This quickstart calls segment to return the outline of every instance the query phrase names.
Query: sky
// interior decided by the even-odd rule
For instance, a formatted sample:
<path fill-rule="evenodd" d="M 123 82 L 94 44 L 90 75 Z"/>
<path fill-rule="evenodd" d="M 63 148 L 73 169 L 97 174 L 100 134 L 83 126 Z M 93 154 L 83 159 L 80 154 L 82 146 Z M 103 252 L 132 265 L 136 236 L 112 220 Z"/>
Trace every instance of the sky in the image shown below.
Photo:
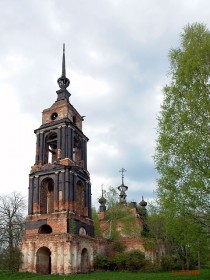
<path fill-rule="evenodd" d="M 40 126 L 43 109 L 51 107 L 57 97 L 56 90 L 58 90 L 57 80 L 61 75 L 62 43 L 66 44 L 66 71 L 71 83 L 68 89 L 71 93 L 70 102 L 85 119 L 83 123 L 83 132 L 89 138 L 88 147 L 88 170 L 91 175 L 93 206 L 98 207 L 97 201 L 101 194 L 101 184 L 106 189 L 119 186 L 121 182 L 121 175 L 119 169 L 126 169 L 124 183 L 128 186 L 127 200 L 140 202 L 143 194 L 145 201 L 152 201 L 155 197 L 156 181 L 157 175 L 153 159 L 157 135 L 157 119 L 163 97 L 162 89 L 170 80 L 169 72 L 170 68 L 168 57 L 169 49 L 179 47 L 179 36 L 185 26 L 197 22 L 205 23 L 209 29 L 210 19 L 210 0 L 204 0 L 67 0 L 0 0 L 0 88 L 1 108 L 0 112 L 1 128 L 0 194 L 7 194 L 14 191 L 19 192 L 27 199 L 29 175 L 31 166 L 35 164 L 35 137 L 34 130 Z"/>

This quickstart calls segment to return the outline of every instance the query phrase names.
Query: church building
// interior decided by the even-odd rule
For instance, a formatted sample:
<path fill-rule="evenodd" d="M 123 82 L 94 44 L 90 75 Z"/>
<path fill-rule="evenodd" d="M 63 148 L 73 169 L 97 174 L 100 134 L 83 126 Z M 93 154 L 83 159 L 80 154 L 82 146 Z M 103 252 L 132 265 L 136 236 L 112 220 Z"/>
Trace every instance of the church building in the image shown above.
<path fill-rule="evenodd" d="M 102 196 L 99 200 L 100 206 L 98 216 L 102 234 L 99 236 L 94 236 L 94 227 L 91 210 L 91 190 L 90 175 L 87 168 L 87 145 L 88 139 L 83 133 L 82 128 L 83 118 L 70 102 L 70 94 L 67 89 L 70 84 L 70 80 L 66 77 L 65 56 L 65 46 L 63 46 L 62 69 L 62 75 L 57 81 L 60 88 L 57 92 L 57 98 L 51 107 L 43 110 L 42 115 L 42 125 L 34 131 L 36 135 L 36 149 L 35 162 L 31 169 L 29 176 L 28 201 L 28 214 L 26 218 L 25 229 L 25 235 L 20 246 L 22 257 L 21 272 L 30 272 L 42 274 L 62 274 L 83 273 L 93 271 L 94 267 L 94 254 L 97 254 L 106 256 L 112 254 L 112 241 L 108 236 L 112 225 L 111 221 L 106 219 L 106 202 L 102 191 Z M 120 240 L 125 246 L 127 250 L 137 249 L 143 252 L 149 257 L 153 259 L 154 252 L 145 250 L 141 235 L 143 228 L 142 220 L 138 213 L 137 209 L 136 202 L 131 202 L 131 213 L 135 218 L 134 222 L 137 226 L 138 233 L 138 237 L 125 234 L 121 220 L 117 224 L 117 229 L 121 235 Z M 127 206 L 126 197 L 126 191 L 128 187 L 124 185 L 124 169 L 122 169 L 122 184 L 117 188 L 120 192 L 119 197 L 119 203 Z M 147 204 L 142 198 L 140 205 L 144 211 Z"/>
<path fill-rule="evenodd" d="M 42 125 L 34 131 L 36 135 L 36 152 L 35 163 L 30 172 L 29 181 L 28 214 L 26 221 L 26 226 L 25 235 L 20 247 L 23 257 L 22 264 L 19 271 L 26 271 L 43 274 L 68 274 L 72 273 L 85 272 L 93 270 L 93 255 L 95 243 L 94 238 L 94 228 L 91 211 L 91 192 L 90 175 L 87 169 L 87 146 L 88 138 L 82 133 L 82 126 L 83 118 L 70 102 L 70 94 L 67 89 L 71 81 L 66 77 L 65 58 L 65 46 L 63 46 L 62 71 L 62 75 L 57 81 L 60 88 L 57 92 L 57 98 L 50 108 L 44 109 L 42 113 Z"/>

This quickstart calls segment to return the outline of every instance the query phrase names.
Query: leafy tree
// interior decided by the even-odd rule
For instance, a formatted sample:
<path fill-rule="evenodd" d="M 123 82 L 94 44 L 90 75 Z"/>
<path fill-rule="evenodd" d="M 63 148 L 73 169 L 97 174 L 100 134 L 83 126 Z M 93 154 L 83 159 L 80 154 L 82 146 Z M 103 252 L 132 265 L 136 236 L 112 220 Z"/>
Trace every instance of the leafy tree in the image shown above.
<path fill-rule="evenodd" d="M 0 267 L 6 269 L 13 271 L 18 269 L 20 262 L 20 258 L 21 256 L 19 251 L 18 246 L 22 239 L 24 230 L 24 221 L 23 212 L 25 208 L 25 202 L 23 198 L 20 193 L 13 192 L 12 194 L 0 196 L 0 246 L 1 250 L 0 255 L 1 260 L 0 263 Z"/>
<path fill-rule="evenodd" d="M 94 222 L 94 231 L 96 236 L 101 234 L 101 232 L 99 220 L 98 215 L 95 208 L 92 208 L 92 218 Z"/>
<path fill-rule="evenodd" d="M 170 84 L 165 86 L 163 90 L 164 96 L 160 114 L 158 118 L 158 136 L 155 157 L 156 168 L 159 174 L 157 194 L 158 202 L 166 218 L 165 233 L 179 251 L 178 256 L 185 260 L 185 265 L 189 268 L 190 257 L 196 252 L 198 256 L 204 247 L 197 248 L 203 244 L 208 247 L 207 240 L 207 236 L 210 232 L 210 190 L 209 186 L 210 180 L 210 72 L 210 33 L 204 24 L 195 23 L 191 25 L 186 26 L 180 36 L 180 47 L 175 49 L 171 49 L 169 53 L 170 65 L 170 74 L 171 80 Z M 196 236 L 200 236 L 200 242 L 196 242 Z"/>
<path fill-rule="evenodd" d="M 114 207 L 119 204 L 119 192 L 118 194 L 117 189 L 110 186 L 107 191 L 105 189 L 103 192 L 104 198 L 106 199 L 106 203 L 107 209 L 112 208 L 110 207 Z"/>

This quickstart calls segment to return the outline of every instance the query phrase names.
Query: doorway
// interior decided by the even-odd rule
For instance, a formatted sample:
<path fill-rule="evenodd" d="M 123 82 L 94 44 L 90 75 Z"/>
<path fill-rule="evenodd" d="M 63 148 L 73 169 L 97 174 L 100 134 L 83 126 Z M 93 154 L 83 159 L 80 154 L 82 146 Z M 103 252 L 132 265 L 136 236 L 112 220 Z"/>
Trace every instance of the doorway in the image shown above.
<path fill-rule="evenodd" d="M 81 253 L 81 272 L 83 273 L 87 273 L 89 271 L 88 258 L 88 252 L 86 248 L 84 248 Z"/>
<path fill-rule="evenodd" d="M 36 259 L 37 257 L 36 264 L 36 270 L 38 274 L 51 274 L 51 251 L 46 247 L 42 247 L 38 249 Z"/>

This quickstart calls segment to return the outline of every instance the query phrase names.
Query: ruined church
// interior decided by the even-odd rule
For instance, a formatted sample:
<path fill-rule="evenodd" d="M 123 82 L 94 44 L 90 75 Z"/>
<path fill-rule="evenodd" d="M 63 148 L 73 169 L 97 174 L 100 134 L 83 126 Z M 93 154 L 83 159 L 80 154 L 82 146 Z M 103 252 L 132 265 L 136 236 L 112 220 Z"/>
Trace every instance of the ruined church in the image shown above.
<path fill-rule="evenodd" d="M 87 168 L 87 145 L 88 139 L 82 130 L 83 118 L 70 102 L 70 94 L 67 88 L 71 81 L 66 77 L 65 56 L 65 46 L 63 47 L 62 68 L 62 75 L 57 81 L 60 89 L 56 91 L 58 97 L 51 107 L 43 110 L 42 115 L 42 125 L 34 131 L 36 135 L 36 150 L 35 163 L 32 167 L 29 176 L 28 214 L 26 219 L 25 228 L 25 235 L 20 246 L 22 254 L 22 263 L 20 269 L 22 272 L 27 271 L 42 274 L 60 274 L 83 273 L 94 270 L 93 263 L 94 253 L 105 253 L 108 243 L 103 237 L 98 239 L 94 235 L 94 227 L 91 210 L 91 190 L 90 175 Z M 104 199 L 100 201 L 99 219 L 103 228 Z M 125 199 L 125 190 L 122 185 L 121 194 L 121 200 Z M 130 247 L 134 246 L 134 240 L 125 239 Z M 138 239 L 136 242 L 140 250 L 144 250 Z"/>

